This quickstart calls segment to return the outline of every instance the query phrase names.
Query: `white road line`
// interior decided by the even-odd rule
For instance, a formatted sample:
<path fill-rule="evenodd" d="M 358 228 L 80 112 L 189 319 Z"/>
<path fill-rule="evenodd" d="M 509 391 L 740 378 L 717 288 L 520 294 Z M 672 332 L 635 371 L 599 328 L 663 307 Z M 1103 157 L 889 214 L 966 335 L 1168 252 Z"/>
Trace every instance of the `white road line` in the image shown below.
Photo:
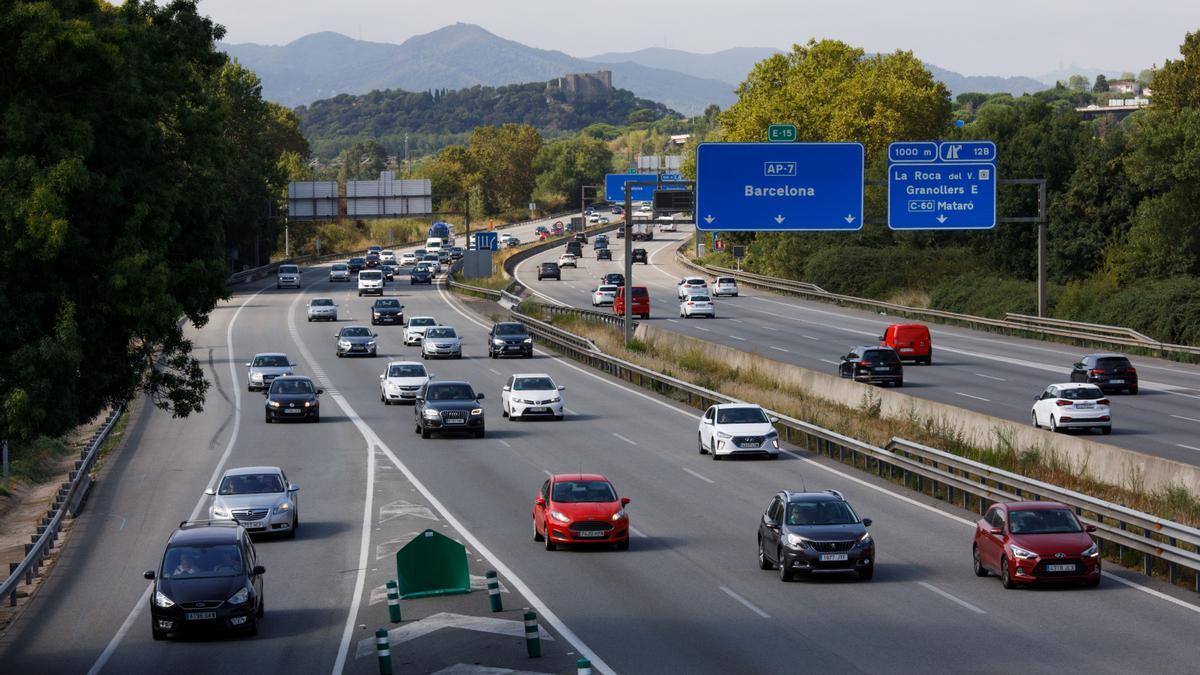
<path fill-rule="evenodd" d="M 707 332 L 711 332 L 711 330 L 703 327 L 697 326 L 696 329 L 702 331 Z"/>
<path fill-rule="evenodd" d="M 719 589 L 741 604 L 743 605 L 761 617 L 770 620 L 771 616 L 750 602 L 740 595 L 725 586 L 720 586 Z"/>
<path fill-rule="evenodd" d="M 986 612 L 978 607 L 924 581 L 921 581 L 917 584 L 967 609 L 979 614 L 986 614 Z"/>
<path fill-rule="evenodd" d="M 679 323 L 679 320 L 675 319 L 672 319 L 668 318 L 667 321 L 673 323 Z"/>
<path fill-rule="evenodd" d="M 770 348 L 778 351 L 788 353 L 789 351 L 787 349 L 772 345 Z"/>
<path fill-rule="evenodd" d="M 740 336 L 729 335 L 731 336 L 727 336 L 732 339 L 741 341 L 745 341 L 745 338 L 739 337 Z"/>
<path fill-rule="evenodd" d="M 717 482 L 704 476 L 689 468 L 685 467 L 681 467 L 684 471 L 708 483 L 713 484 Z"/>
<path fill-rule="evenodd" d="M 638 444 L 634 441 L 620 434 L 613 432 L 612 435 L 617 438 L 631 445 L 637 446 Z"/>
<path fill-rule="evenodd" d="M 778 329 L 767 325 L 762 325 L 761 328 L 772 331 L 778 331 Z"/>
<path fill-rule="evenodd" d="M 639 530 L 629 525 L 629 530 L 634 536 L 642 538 L 648 538 L 648 536 Z"/>
<path fill-rule="evenodd" d="M 806 335 L 802 335 L 803 338 L 813 340 L 819 340 L 819 338 L 814 336 Z"/>
<path fill-rule="evenodd" d="M 508 442 L 502 439 L 498 439 L 498 442 L 504 446 L 509 448 L 513 447 Z"/>
<path fill-rule="evenodd" d="M 727 320 L 734 322 L 741 323 L 745 323 L 744 321 L 734 318 L 731 317 Z"/>
<path fill-rule="evenodd" d="M 1200 451 L 1200 447 L 1196 447 L 1188 445 L 1182 444 L 1176 444 L 1177 448 L 1178 447 L 1195 451 Z"/>
<path fill-rule="evenodd" d="M 991 402 L 990 399 L 985 398 L 961 392 L 954 392 L 955 394 L 961 396 L 969 398 L 986 402 Z"/>
<path fill-rule="evenodd" d="M 578 413 L 574 410 L 571 409 L 564 406 L 564 411 L 569 414 L 573 415 L 577 415 Z"/>
<path fill-rule="evenodd" d="M 1169 416 L 1171 417 L 1187 421 L 1195 422 L 1200 423 L 1200 419 L 1199 419 L 1172 414 Z"/>
<path fill-rule="evenodd" d="M 980 373 L 975 373 L 976 376 L 996 381 L 1000 381 L 1003 382 L 1008 381 L 1004 378 L 998 377 Z"/>
<path fill-rule="evenodd" d="M 489 367 L 488 370 L 494 374 L 500 376 L 504 376 L 501 372 Z"/>
<path fill-rule="evenodd" d="M 839 365 L 839 362 L 826 359 L 819 359 L 821 362 L 833 365 Z"/>

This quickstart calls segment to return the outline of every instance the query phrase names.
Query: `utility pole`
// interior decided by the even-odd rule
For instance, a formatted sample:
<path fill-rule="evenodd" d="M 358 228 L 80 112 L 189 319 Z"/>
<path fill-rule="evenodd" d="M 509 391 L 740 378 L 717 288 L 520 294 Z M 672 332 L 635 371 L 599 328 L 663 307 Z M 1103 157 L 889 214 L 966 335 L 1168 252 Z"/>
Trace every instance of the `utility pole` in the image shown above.
<path fill-rule="evenodd" d="M 7 439 L 0 441 L 0 448 L 2 448 L 2 469 L 3 487 L 6 492 L 9 488 L 9 451 L 8 442 Z"/>

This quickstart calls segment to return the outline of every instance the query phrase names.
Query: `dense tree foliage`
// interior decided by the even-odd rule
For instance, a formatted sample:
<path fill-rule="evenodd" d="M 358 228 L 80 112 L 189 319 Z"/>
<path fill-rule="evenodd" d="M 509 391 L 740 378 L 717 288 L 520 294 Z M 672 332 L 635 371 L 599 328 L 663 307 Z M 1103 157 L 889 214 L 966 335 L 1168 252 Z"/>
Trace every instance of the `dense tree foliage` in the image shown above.
<path fill-rule="evenodd" d="M 602 185 L 606 174 L 612 171 L 613 153 L 603 141 L 584 134 L 572 138 L 560 140 L 543 146 L 535 162 L 535 168 L 538 172 L 537 185 L 539 192 L 550 201 L 574 207 L 580 205 L 582 185 Z"/>
<path fill-rule="evenodd" d="M 63 432 L 115 402 L 145 390 L 157 405 L 183 416 L 201 408 L 208 386 L 179 325 L 181 317 L 202 326 L 224 291 L 231 250 L 245 226 L 257 231 L 280 187 L 281 153 L 308 154 L 303 138 L 294 133 L 296 118 L 259 98 L 256 79 L 213 48 L 222 31 L 198 13 L 194 2 L 109 4 L 92 0 L 0 3 L 0 40 L 5 46 L 5 67 L 0 70 L 0 305 L 6 328 L 0 332 L 0 437 L 19 439 Z"/>
<path fill-rule="evenodd" d="M 433 194 L 443 196 L 438 208 L 442 210 L 459 210 L 465 206 L 460 195 L 470 194 L 472 213 L 487 216 L 524 209 L 533 194 L 537 179 L 536 160 L 542 148 L 542 137 L 529 125 L 506 124 L 498 127 L 482 126 L 473 131 L 467 146 L 450 146 L 420 164 L 414 171 L 415 176 L 431 178 Z"/>

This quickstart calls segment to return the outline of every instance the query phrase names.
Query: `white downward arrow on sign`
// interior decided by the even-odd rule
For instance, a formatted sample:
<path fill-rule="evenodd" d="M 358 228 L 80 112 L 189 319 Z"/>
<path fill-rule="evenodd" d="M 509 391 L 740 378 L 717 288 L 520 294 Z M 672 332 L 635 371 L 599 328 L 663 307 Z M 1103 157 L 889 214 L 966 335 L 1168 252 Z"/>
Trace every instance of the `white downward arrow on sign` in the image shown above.
<path fill-rule="evenodd" d="M 850 214 L 849 214 L 843 218 L 847 223 L 851 223 L 855 220 L 855 216 Z"/>
<path fill-rule="evenodd" d="M 780 214 L 778 214 L 774 219 L 777 224 L 781 224 L 785 219 L 785 217 Z"/>
<path fill-rule="evenodd" d="M 939 214 L 939 215 L 936 219 L 939 223 L 943 223 L 947 221 L 948 219 L 947 217 L 941 214 Z"/>
<path fill-rule="evenodd" d="M 704 219 L 706 223 L 711 224 L 715 219 L 713 216 L 709 215 L 704 218 Z"/>

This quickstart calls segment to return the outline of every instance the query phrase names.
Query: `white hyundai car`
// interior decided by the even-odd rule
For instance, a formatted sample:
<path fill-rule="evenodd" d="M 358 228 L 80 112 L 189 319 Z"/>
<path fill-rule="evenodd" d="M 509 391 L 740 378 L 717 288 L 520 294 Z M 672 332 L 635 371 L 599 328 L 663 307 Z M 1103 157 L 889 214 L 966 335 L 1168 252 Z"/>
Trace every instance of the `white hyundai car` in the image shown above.
<path fill-rule="evenodd" d="M 577 258 L 574 254 L 564 253 L 559 258 L 557 263 L 560 268 L 570 266 L 574 268 L 578 268 Z"/>
<path fill-rule="evenodd" d="M 561 392 L 566 388 L 556 384 L 548 374 L 516 374 L 509 377 L 502 391 L 502 416 L 507 417 L 511 420 L 539 417 L 552 418 L 556 420 L 562 420 L 564 416 L 564 406 Z"/>
<path fill-rule="evenodd" d="M 679 316 L 682 318 L 691 318 L 695 316 L 705 316 L 709 318 L 715 318 L 715 306 L 712 298 L 706 295 L 695 294 L 691 294 L 680 302 L 680 311 Z"/>
<path fill-rule="evenodd" d="M 605 284 L 602 284 L 597 286 L 592 295 L 592 306 L 601 306 L 613 304 L 618 290 L 618 286 Z"/>
<path fill-rule="evenodd" d="M 418 362 L 401 361 L 389 362 L 380 377 L 380 400 L 387 405 L 408 401 L 414 402 L 421 387 L 425 385 L 431 378 L 424 365 Z"/>
<path fill-rule="evenodd" d="M 1031 413 L 1033 426 L 1048 428 L 1055 433 L 1075 428 L 1097 428 L 1104 434 L 1110 434 L 1112 429 L 1110 403 L 1100 388 L 1093 384 L 1077 383 L 1051 384 L 1039 395 L 1035 398 Z"/>
<path fill-rule="evenodd" d="M 404 344 L 407 346 L 420 344 L 424 337 L 426 329 L 431 326 L 437 326 L 438 322 L 434 317 L 426 316 L 410 317 L 405 329 L 404 340 Z"/>
<path fill-rule="evenodd" d="M 682 300 L 689 295 L 691 291 L 702 289 L 707 296 L 708 293 L 707 282 L 704 278 L 698 277 L 685 277 L 677 283 L 677 297 Z"/>
<path fill-rule="evenodd" d="M 698 432 L 699 454 L 710 454 L 714 460 L 735 455 L 764 455 L 774 460 L 779 457 L 779 435 L 772 424 L 778 420 L 769 416 L 761 406 L 749 404 L 719 404 L 710 407 L 702 416 Z"/>

